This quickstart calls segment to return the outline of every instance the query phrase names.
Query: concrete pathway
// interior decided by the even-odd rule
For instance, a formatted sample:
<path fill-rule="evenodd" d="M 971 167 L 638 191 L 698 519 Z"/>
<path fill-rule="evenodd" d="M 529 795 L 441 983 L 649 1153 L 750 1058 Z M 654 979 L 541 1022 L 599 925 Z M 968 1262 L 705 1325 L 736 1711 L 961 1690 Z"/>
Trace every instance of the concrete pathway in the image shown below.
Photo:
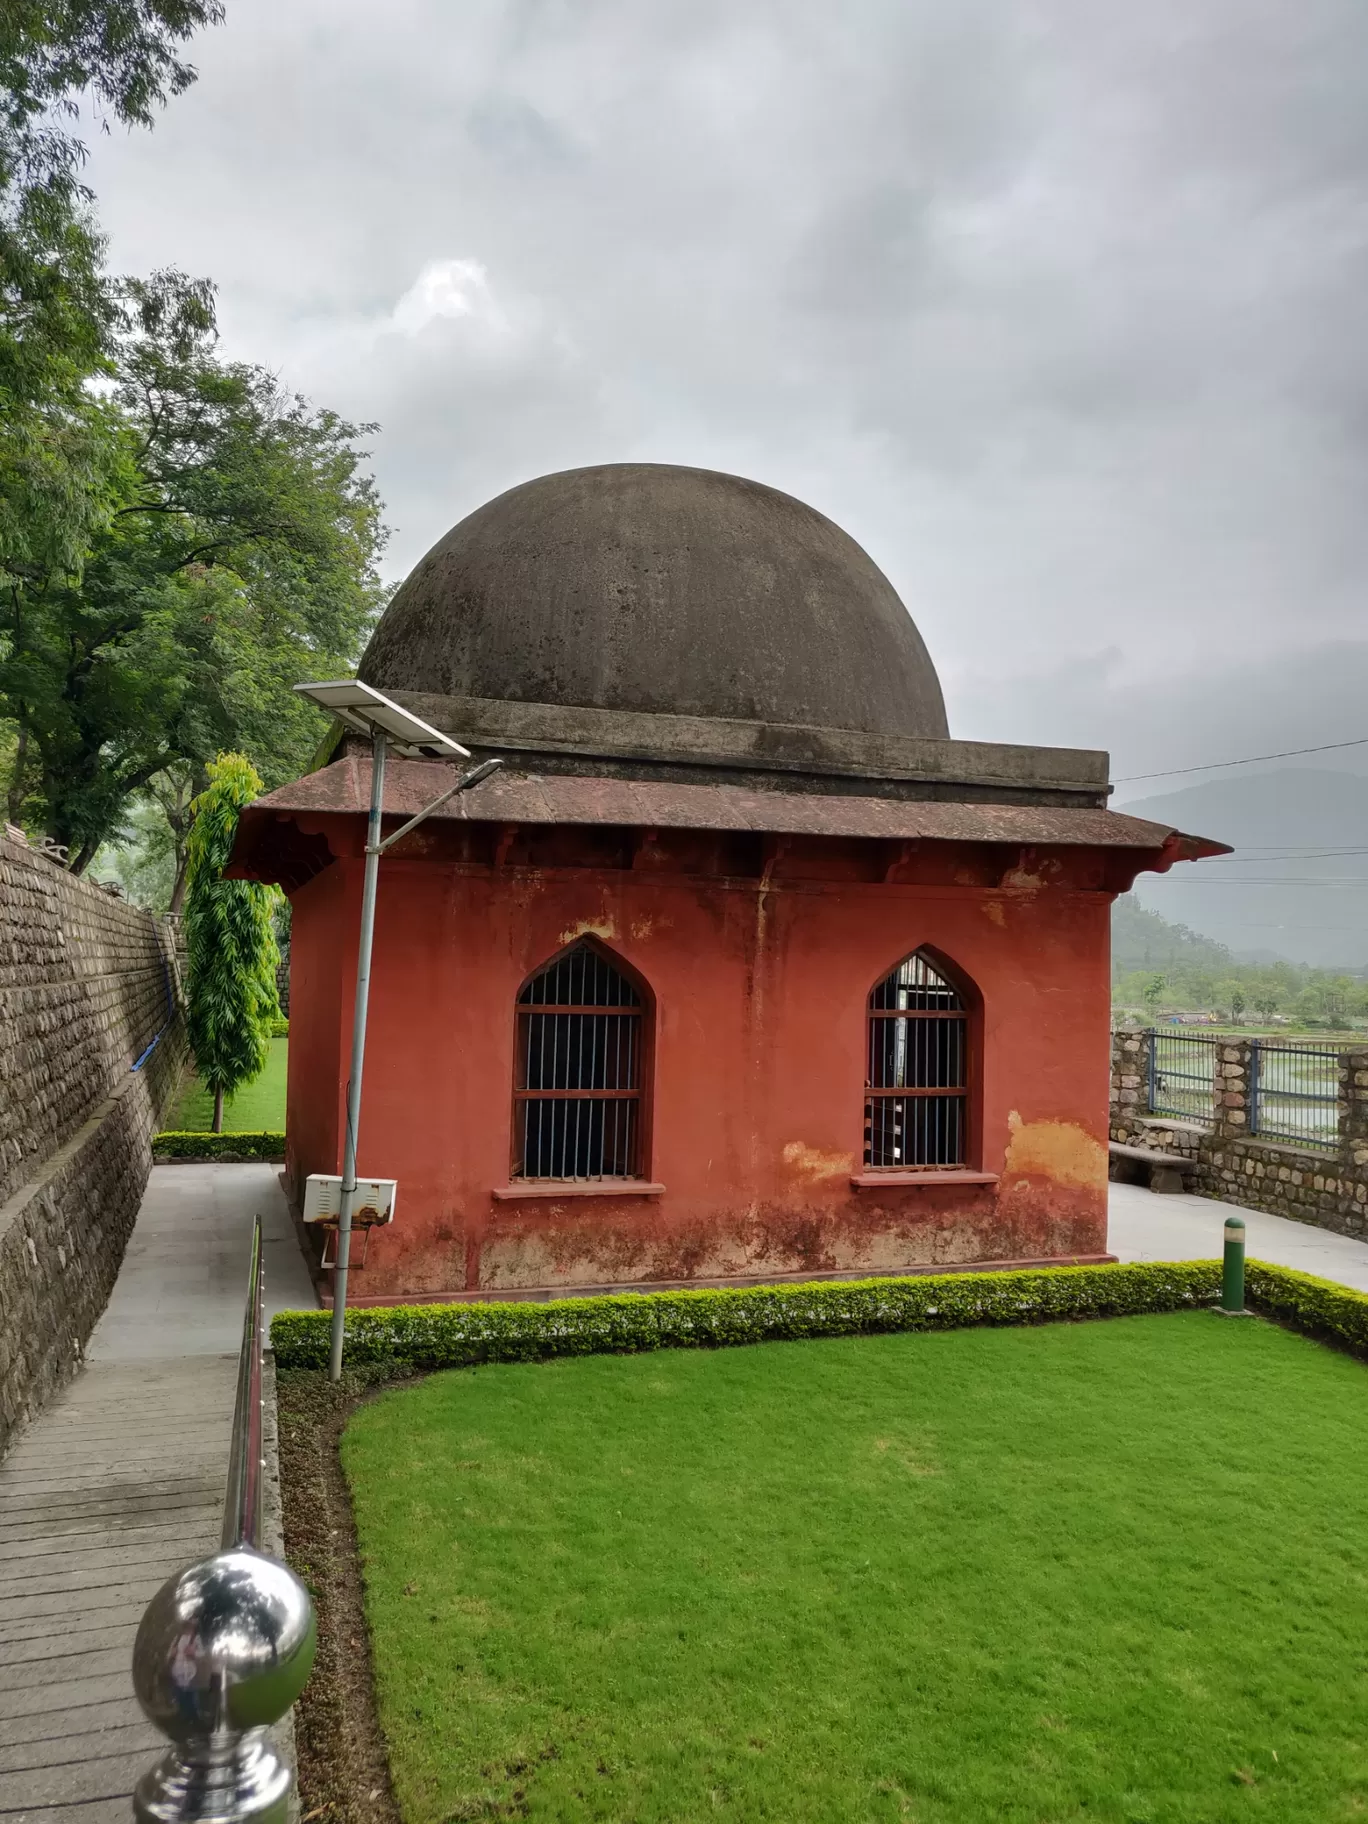
<path fill-rule="evenodd" d="M 164 1744 L 141 1717 L 130 1687 L 131 1648 L 145 1604 L 167 1576 L 218 1546 L 253 1215 L 264 1217 L 266 1311 L 317 1304 L 272 1165 L 156 1166 L 112 1297 L 92 1338 L 84 1370 L 23 1434 L 0 1466 L 0 1821 L 13 1824 L 128 1824 L 132 1786 Z"/>
<path fill-rule="evenodd" d="M 1221 1257 L 1225 1213 L 1235 1210 L 1246 1222 L 1247 1252 L 1252 1257 L 1297 1269 L 1368 1293 L 1368 1243 L 1284 1218 L 1188 1194 L 1156 1194 L 1141 1186 L 1113 1183 L 1110 1188 L 1110 1250 L 1124 1261 L 1167 1261 Z"/>

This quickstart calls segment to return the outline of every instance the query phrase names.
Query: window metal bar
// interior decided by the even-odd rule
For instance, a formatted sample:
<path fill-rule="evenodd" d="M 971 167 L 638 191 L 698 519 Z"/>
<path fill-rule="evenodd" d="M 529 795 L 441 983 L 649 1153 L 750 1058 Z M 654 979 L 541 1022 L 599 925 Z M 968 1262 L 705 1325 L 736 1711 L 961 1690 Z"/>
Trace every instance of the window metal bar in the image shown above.
<path fill-rule="evenodd" d="M 963 1163 L 967 1095 L 967 1010 L 957 991 L 918 953 L 914 953 L 879 983 L 869 997 L 868 1076 L 865 1109 L 866 1163 L 875 1166 L 948 1166 Z"/>
<path fill-rule="evenodd" d="M 881 1088 L 871 1086 L 866 1089 L 867 1098 L 871 1100 L 917 1100 L 966 1098 L 969 1090 L 964 1086 L 926 1087 L 897 1086 Z"/>
<path fill-rule="evenodd" d="M 515 1089 L 514 1094 L 519 1100 L 527 1102 L 545 1102 L 579 1100 L 595 1101 L 628 1100 L 639 1099 L 642 1093 L 640 1088 L 629 1089 L 607 1086 L 584 1089 Z M 967 1093 L 962 1091 L 936 1092 L 926 1093 Z M 897 1091 L 889 1094 L 901 1094 L 905 1092 Z"/>
<path fill-rule="evenodd" d="M 519 1066 L 514 1092 L 521 1142 L 518 1153 L 524 1177 L 577 1179 L 633 1175 L 637 1164 L 638 1105 L 641 1099 L 641 996 L 625 977 L 587 944 L 576 948 L 525 985 L 519 996 Z"/>
<path fill-rule="evenodd" d="M 605 1003 L 553 1002 L 534 1004 L 519 1002 L 519 1012 L 524 1015 L 540 1014 L 548 1017 L 576 1015 L 603 1016 L 610 1009 L 617 1011 L 617 1003 Z M 642 1009 L 628 1007 L 621 1010 L 626 1017 L 640 1017 Z"/>
<path fill-rule="evenodd" d="M 901 1009 L 870 1007 L 869 1012 L 870 1020 L 897 1020 L 910 1022 L 929 1021 L 967 1017 L 967 1010 L 962 1010 L 957 1006 Z"/>

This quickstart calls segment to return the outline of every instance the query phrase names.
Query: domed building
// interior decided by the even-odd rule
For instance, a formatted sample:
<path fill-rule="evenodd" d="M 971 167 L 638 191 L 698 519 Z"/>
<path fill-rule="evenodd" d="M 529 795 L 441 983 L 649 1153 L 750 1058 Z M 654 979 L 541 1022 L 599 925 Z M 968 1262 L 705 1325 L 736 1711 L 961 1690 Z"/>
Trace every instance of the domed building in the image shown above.
<path fill-rule="evenodd" d="M 359 1159 L 361 1174 L 398 1180 L 397 1219 L 353 1252 L 352 1302 L 504 1296 L 1106 1258 L 1110 903 L 1142 871 L 1221 851 L 1219 845 L 1109 811 L 1105 753 L 952 741 L 933 661 L 903 603 L 869 556 L 828 519 L 778 491 L 734 476 L 660 465 L 615 465 L 546 476 L 510 490 L 461 521 L 418 565 L 386 608 L 360 665 L 360 679 L 502 770 L 406 835 L 381 861 Z M 293 905 L 287 1178 L 298 1198 L 308 1174 L 339 1171 L 371 755 L 340 727 L 319 768 L 244 812 L 232 871 L 283 885 Z M 450 765 L 422 758 L 389 761 L 383 803 L 392 830 L 455 782 Z"/>

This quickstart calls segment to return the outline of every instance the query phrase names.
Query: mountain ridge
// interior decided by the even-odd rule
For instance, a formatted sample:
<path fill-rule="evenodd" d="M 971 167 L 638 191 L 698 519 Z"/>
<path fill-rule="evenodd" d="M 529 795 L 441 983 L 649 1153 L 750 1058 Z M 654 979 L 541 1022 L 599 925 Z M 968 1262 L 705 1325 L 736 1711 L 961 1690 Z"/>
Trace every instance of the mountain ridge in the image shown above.
<path fill-rule="evenodd" d="M 1289 767 L 1267 772 L 1215 780 L 1117 802 L 1113 808 L 1232 844 L 1233 856 L 1180 865 L 1164 876 L 1140 875 L 1134 890 L 1140 905 L 1225 947 L 1239 959 L 1262 961 L 1284 959 L 1321 968 L 1361 969 L 1368 960 L 1368 780 L 1360 775 L 1310 767 Z"/>

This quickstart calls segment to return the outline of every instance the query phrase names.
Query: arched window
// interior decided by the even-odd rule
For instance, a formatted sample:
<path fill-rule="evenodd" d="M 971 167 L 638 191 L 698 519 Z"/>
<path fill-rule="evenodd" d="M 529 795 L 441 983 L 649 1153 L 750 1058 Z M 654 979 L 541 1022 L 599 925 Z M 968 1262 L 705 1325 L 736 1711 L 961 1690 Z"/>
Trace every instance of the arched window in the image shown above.
<path fill-rule="evenodd" d="M 639 1176 L 642 1135 L 643 997 L 622 972 L 588 943 L 580 943 L 535 974 L 519 992 L 513 1176 L 531 1179 L 594 1179 Z"/>
<path fill-rule="evenodd" d="M 936 1168 L 965 1164 L 966 1145 L 968 1009 L 958 990 L 919 952 L 910 955 L 876 986 L 869 997 L 865 1165 L 875 1168 Z"/>

